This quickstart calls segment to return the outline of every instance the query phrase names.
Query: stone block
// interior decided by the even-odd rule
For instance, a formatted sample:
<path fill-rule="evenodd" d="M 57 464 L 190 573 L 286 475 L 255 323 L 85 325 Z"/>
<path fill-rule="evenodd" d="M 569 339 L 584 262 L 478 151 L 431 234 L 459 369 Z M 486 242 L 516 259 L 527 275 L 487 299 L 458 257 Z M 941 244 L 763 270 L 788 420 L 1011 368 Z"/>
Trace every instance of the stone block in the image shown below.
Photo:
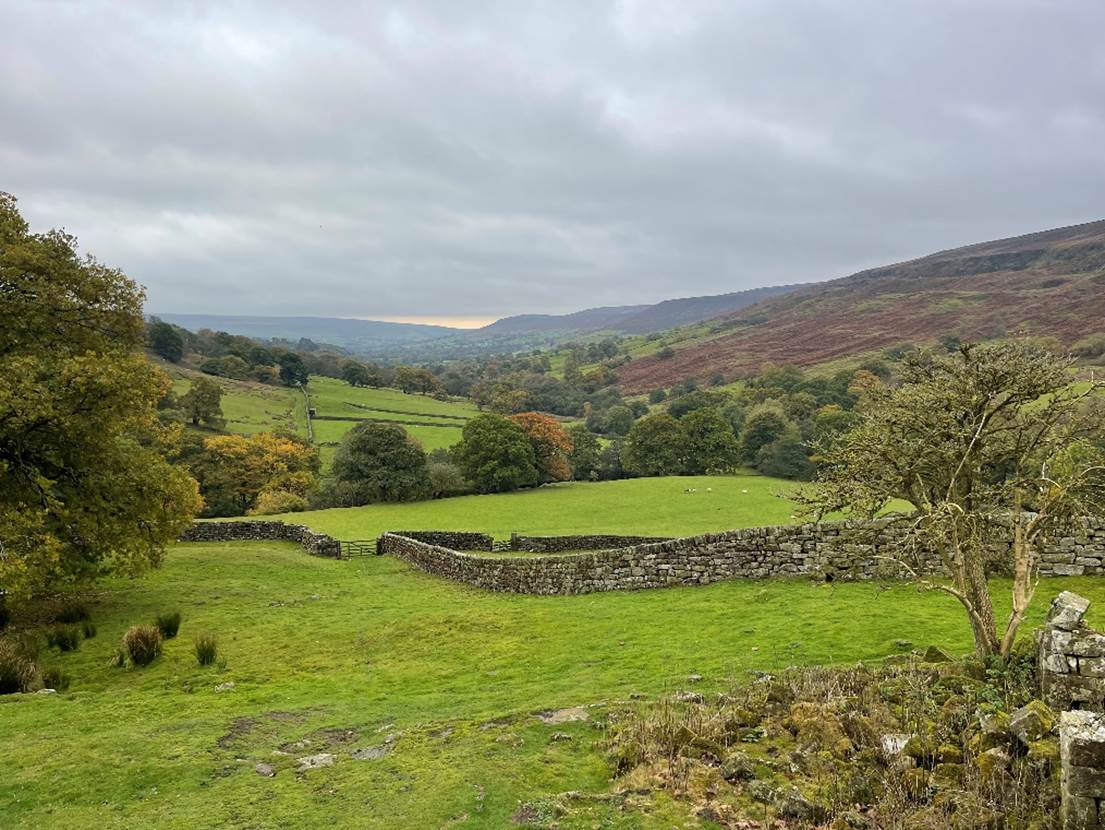
<path fill-rule="evenodd" d="M 1090 605 L 1090 600 L 1068 591 L 1063 591 L 1053 600 L 1048 612 L 1046 623 L 1049 627 L 1067 631 L 1074 631 L 1081 622 Z"/>

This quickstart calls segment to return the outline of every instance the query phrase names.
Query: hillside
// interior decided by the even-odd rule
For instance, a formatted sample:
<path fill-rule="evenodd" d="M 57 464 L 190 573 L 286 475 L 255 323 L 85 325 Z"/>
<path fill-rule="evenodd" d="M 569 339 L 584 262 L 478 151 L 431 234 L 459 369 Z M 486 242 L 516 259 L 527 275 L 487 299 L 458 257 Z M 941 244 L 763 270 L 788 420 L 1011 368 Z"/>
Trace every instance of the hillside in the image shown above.
<path fill-rule="evenodd" d="M 208 329 L 260 339 L 281 338 L 294 341 L 304 338 L 321 343 L 331 343 L 353 351 L 362 352 L 377 350 L 456 334 L 459 330 L 442 326 L 327 317 L 282 317 L 160 313 L 152 316 L 193 331 Z"/>
<path fill-rule="evenodd" d="M 1105 331 L 1105 222 L 1101 221 L 967 246 L 809 286 L 738 311 L 713 324 L 720 331 L 709 340 L 674 346 L 675 356 L 647 355 L 620 368 L 619 384 L 626 393 L 643 392 L 691 377 L 706 378 L 719 373 L 730 379 L 751 373 L 766 363 L 810 366 L 907 342 L 922 344 L 950 335 L 965 339 L 988 339 L 1018 332 L 1054 337 L 1067 346 L 1090 333 Z"/>

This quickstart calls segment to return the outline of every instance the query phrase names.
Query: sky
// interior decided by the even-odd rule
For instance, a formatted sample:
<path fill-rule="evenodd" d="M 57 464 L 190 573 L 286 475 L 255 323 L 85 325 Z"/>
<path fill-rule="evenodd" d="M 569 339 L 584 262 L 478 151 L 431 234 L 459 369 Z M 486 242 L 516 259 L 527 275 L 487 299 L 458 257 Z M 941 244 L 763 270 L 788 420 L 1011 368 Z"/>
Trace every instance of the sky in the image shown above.
<path fill-rule="evenodd" d="M 824 279 L 973 242 L 1105 218 L 1105 3 L 1100 0 L 657 0 L 518 2 L 65 2 L 0 0 L 0 189 L 14 193 L 33 228 L 65 227 L 90 252 L 147 286 L 150 311 L 479 322 L 514 313 L 550 313 Z"/>

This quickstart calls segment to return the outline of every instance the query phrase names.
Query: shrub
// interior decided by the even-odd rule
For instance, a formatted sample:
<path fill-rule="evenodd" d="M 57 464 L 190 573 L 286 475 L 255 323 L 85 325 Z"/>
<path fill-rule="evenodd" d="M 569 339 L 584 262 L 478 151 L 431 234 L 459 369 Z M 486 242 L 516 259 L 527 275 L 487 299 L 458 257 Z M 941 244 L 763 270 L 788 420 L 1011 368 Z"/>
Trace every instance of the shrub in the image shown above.
<path fill-rule="evenodd" d="M 0 592 L 0 631 L 7 627 L 7 626 L 10 621 L 10 611 L 7 606 L 4 594 Z"/>
<path fill-rule="evenodd" d="M 85 639 L 90 639 L 95 637 L 97 633 L 97 629 L 94 623 L 89 620 L 85 620 L 81 626 L 83 635 Z"/>
<path fill-rule="evenodd" d="M 51 667 L 43 670 L 42 675 L 42 680 L 43 688 L 53 689 L 57 691 L 63 691 L 69 688 L 70 684 L 70 676 L 59 668 L 55 667 Z"/>
<path fill-rule="evenodd" d="M 214 635 L 206 634 L 196 637 L 194 644 L 194 651 L 196 658 L 198 664 L 202 666 L 210 665 L 215 662 L 217 655 L 217 641 Z"/>
<path fill-rule="evenodd" d="M 155 624 L 163 639 L 172 639 L 176 637 L 181 623 L 181 615 L 179 611 L 160 615 L 155 619 Z"/>
<path fill-rule="evenodd" d="M 60 651 L 65 652 L 76 650 L 79 646 L 81 639 L 81 629 L 75 625 L 55 625 L 50 628 L 47 633 L 47 641 L 50 646 L 56 646 Z"/>
<path fill-rule="evenodd" d="M 284 490 L 270 490 L 260 493 L 254 505 L 246 514 L 251 515 L 274 515 L 293 512 L 300 512 L 309 508 L 308 500 L 303 496 Z"/>
<path fill-rule="evenodd" d="M 131 663 L 138 666 L 145 666 L 151 663 L 161 653 L 162 641 L 161 633 L 157 627 L 146 625 L 138 625 L 130 628 L 123 637 L 123 646 Z"/>
<path fill-rule="evenodd" d="M 61 623 L 68 624 L 72 624 L 84 621 L 90 619 L 90 613 L 86 604 L 82 602 L 73 600 L 62 604 L 55 615 L 55 621 Z"/>
<path fill-rule="evenodd" d="M 37 668 L 33 660 L 27 657 L 14 641 L 2 640 L 0 644 L 0 694 L 11 694 L 30 690 L 37 677 Z"/>

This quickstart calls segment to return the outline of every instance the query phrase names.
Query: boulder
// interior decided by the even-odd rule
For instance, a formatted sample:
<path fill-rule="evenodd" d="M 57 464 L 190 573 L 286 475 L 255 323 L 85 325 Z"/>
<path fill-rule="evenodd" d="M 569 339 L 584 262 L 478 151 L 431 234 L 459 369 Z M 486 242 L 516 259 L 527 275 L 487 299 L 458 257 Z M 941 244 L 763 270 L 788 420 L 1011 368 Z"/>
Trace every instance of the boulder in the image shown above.
<path fill-rule="evenodd" d="M 1009 730 L 1022 744 L 1027 745 L 1042 738 L 1053 730 L 1056 720 L 1055 716 L 1051 709 L 1040 700 L 1033 700 L 1023 707 L 1010 714 L 1008 726 Z"/>
<path fill-rule="evenodd" d="M 297 761 L 297 771 L 302 773 L 311 770 L 332 766 L 334 761 L 334 756 L 330 753 L 320 753 L 315 755 L 300 757 Z"/>
<path fill-rule="evenodd" d="M 1070 631 L 1076 630 L 1079 626 L 1090 605 L 1090 600 L 1068 591 L 1063 591 L 1053 600 L 1048 612 L 1046 623 L 1049 627 Z"/>
<path fill-rule="evenodd" d="M 954 659 L 948 653 L 939 647 L 931 644 L 926 650 L 922 658 L 923 662 L 930 663 L 943 663 L 950 662 Z"/>
<path fill-rule="evenodd" d="M 720 772 L 723 778 L 730 783 L 738 781 L 748 781 L 755 778 L 755 766 L 751 759 L 744 751 L 733 751 L 721 763 Z"/>

